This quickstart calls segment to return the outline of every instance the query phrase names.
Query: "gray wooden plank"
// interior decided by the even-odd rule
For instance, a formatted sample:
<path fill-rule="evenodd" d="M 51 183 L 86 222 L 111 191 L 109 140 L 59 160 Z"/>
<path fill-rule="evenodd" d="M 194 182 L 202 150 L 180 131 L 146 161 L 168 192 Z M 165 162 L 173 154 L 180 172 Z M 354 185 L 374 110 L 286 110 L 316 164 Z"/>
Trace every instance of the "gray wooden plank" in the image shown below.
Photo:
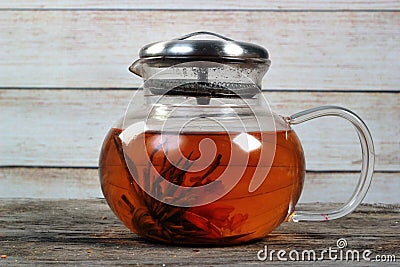
<path fill-rule="evenodd" d="M 0 168 L 0 198 L 27 198 L 76 199 L 99 198 L 103 197 L 101 190 L 97 169 L 57 168 Z M 335 203 L 344 202 L 349 199 L 356 186 L 358 177 L 358 173 L 328 172 L 307 172 L 306 179 L 302 195 L 300 199 L 300 203 L 320 202 L 326 202 Z M 400 172 L 392 173 L 385 173 L 377 172 L 374 175 L 372 184 L 366 197 L 362 203 L 400 203 L 398 196 L 398 190 L 400 187 Z"/>
<path fill-rule="evenodd" d="M 97 161 L 103 139 L 115 121 L 123 115 L 134 91 L 122 90 L 0 90 L 0 123 L 3 130 L 0 134 L 0 166 L 16 165 L 21 166 L 97 166 Z M 308 108 L 324 105 L 340 105 L 352 110 L 364 119 L 371 131 L 376 146 L 376 170 L 399 170 L 400 146 L 400 125 L 396 122 L 400 120 L 400 94 L 390 93 L 326 93 L 304 92 L 263 92 L 274 111 L 282 115 L 289 115 Z M 306 154 L 307 168 L 311 170 L 358 170 L 360 166 L 361 154 L 356 134 L 350 124 L 338 118 L 323 118 L 294 127 L 301 140 Z"/>
<path fill-rule="evenodd" d="M 100 183 L 97 169 L 75 168 L 72 169 L 68 168 L 0 168 L 0 198 L 42 198 L 65 199 L 75 199 L 98 198 L 103 197 L 100 186 Z"/>
<path fill-rule="evenodd" d="M 331 0 L 327 1 L 315 0 L 310 1 L 298 0 L 292 0 L 279 2 L 270 0 L 256 0 L 244 1 L 224 0 L 216 2 L 209 0 L 198 1 L 192 0 L 180 1 L 176 0 L 166 1 L 155 0 L 141 1 L 135 0 L 131 1 L 123 0 L 114 1 L 96 0 L 85 0 L 81 1 L 75 0 L 65 1 L 51 1 L 47 0 L 43 1 L 16 0 L 12 1 L 4 1 L 0 2 L 0 8 L 8 8 L 12 9 L 31 8 L 46 9 L 50 8 L 73 9 L 87 8 L 110 9 L 171 9 L 175 10 L 190 9 L 208 10 L 209 9 L 218 10 L 222 9 L 239 10 L 245 9 L 256 10 L 264 9 L 273 10 L 295 10 L 299 9 L 316 10 L 361 10 L 391 10 L 400 8 L 399 1 L 393 1 L 383 0 L 373 1 L 357 0 L 350 3 L 347 1 L 338 1 Z"/>
<path fill-rule="evenodd" d="M 193 31 L 206 30 L 218 32 L 238 40 L 253 42 L 265 46 L 271 54 L 272 64 L 270 72 L 265 79 L 265 87 L 279 89 L 366 90 L 397 90 L 400 82 L 400 45 L 400 12 L 298 12 L 277 12 L 259 11 L 255 12 L 219 11 L 212 12 L 196 11 L 165 11 L 109 10 L 105 11 L 87 10 L 46 11 L 40 10 L 10 11 L 3 9 L 0 13 L 0 52 L 0 87 L 123 87 L 140 86 L 141 80 L 128 73 L 127 68 L 138 56 L 138 51 L 144 45 L 152 42 L 174 38 Z"/>
<path fill-rule="evenodd" d="M 345 238 L 348 246 L 343 249 L 344 253 L 349 250 L 357 250 L 361 253 L 366 250 L 372 250 L 370 258 L 374 258 L 378 255 L 394 255 L 399 262 L 399 206 L 363 205 L 353 213 L 342 219 L 326 222 L 285 223 L 265 238 L 257 242 L 239 246 L 223 247 L 177 247 L 146 242 L 127 230 L 115 217 L 107 206 L 104 200 L 48 200 L 8 199 L 0 201 L 0 254 L 7 256 L 0 260 L 0 264 L 15 266 L 38 265 L 50 264 L 60 266 L 70 265 L 79 266 L 142 265 L 147 266 L 247 266 L 272 264 L 276 266 L 302 266 L 306 265 L 319 266 L 377 266 L 377 262 L 359 261 L 330 260 L 327 252 L 324 261 L 288 261 L 280 262 L 276 257 L 271 261 L 258 261 L 257 252 L 267 246 L 269 250 L 296 250 L 300 252 L 313 249 L 319 256 L 323 249 L 337 249 L 337 239 Z"/>

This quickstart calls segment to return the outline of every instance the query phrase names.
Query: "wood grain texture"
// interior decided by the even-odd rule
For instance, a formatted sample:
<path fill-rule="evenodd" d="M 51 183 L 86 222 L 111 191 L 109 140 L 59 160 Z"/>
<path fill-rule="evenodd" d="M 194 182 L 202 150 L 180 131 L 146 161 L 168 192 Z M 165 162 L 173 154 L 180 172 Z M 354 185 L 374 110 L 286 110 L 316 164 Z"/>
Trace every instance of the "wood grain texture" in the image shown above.
<path fill-rule="evenodd" d="M 0 168 L 0 198 L 20 198 L 63 199 L 78 199 L 99 198 L 103 197 L 100 187 L 99 177 L 97 169 L 71 168 Z M 300 199 L 300 203 L 320 202 L 342 203 L 349 199 L 356 186 L 358 177 L 357 173 L 341 173 L 308 172 L 306 178 L 302 194 Z M 394 173 L 380 173 L 378 172 L 374 174 L 372 183 L 367 195 L 362 203 L 400 203 L 398 195 L 398 190 L 400 187 L 400 172 Z"/>
<path fill-rule="evenodd" d="M 14 165 L 21 166 L 97 166 L 97 161 L 103 139 L 110 128 L 124 113 L 134 91 L 124 90 L 0 90 L 0 119 L 2 130 L 0 134 L 0 166 Z M 400 94 L 392 93 L 335 93 L 291 92 L 265 92 L 264 94 L 271 104 L 272 110 L 282 115 L 289 115 L 306 109 L 323 105 L 337 105 L 346 107 L 352 110 L 365 120 L 374 138 L 376 154 L 376 170 L 399 170 L 400 146 L 400 125 L 396 122 L 400 121 Z M 307 170 L 356 170 L 360 169 L 361 154 L 356 133 L 349 123 L 340 118 L 321 118 L 294 127 L 299 136 L 306 154 Z"/>
<path fill-rule="evenodd" d="M 290 90 L 294 89 L 398 91 L 400 82 L 400 12 L 306 12 L 230 11 L 166 11 L 106 10 L 98 11 L 90 10 L 26 10 L 22 11 L 0 10 L 0 86 L 4 88 L 11 87 L 56 87 L 107 88 L 140 86 L 141 80 L 128 72 L 127 68 L 138 56 L 138 51 L 142 46 L 151 42 L 170 39 L 191 32 L 201 30 L 215 31 L 238 40 L 253 42 L 264 46 L 269 50 L 272 61 L 271 69 L 264 81 L 264 88 L 285 89 Z"/>
<path fill-rule="evenodd" d="M 400 5 L 398 1 L 378 0 L 379 1 L 364 0 L 346 1 L 331 1 L 314 0 L 310 1 L 300 0 L 292 0 L 279 2 L 271 0 L 254 0 L 246 1 L 224 0 L 217 1 L 205 0 L 201 1 L 191 0 L 181 1 L 175 0 L 167 1 L 151 0 L 143 1 L 135 0 L 131 1 L 123 0 L 114 1 L 96 0 L 87 0 L 53 1 L 47 0 L 43 1 L 16 0 L 12 1 L 4 1 L 0 2 L 0 8 L 20 9 L 25 8 L 33 8 L 46 9 L 50 8 L 71 9 L 89 8 L 108 9 L 170 9 L 174 10 L 195 9 L 206 10 L 210 9 L 215 10 L 227 9 L 232 10 L 244 10 L 242 9 L 257 10 L 263 9 L 272 10 L 296 10 L 300 9 L 315 10 L 389 10 L 400 9 Z"/>
<path fill-rule="evenodd" d="M 44 168 L 0 168 L 0 198 L 41 198 L 64 199 L 75 199 L 98 198 L 103 197 L 100 186 L 100 183 L 97 169 Z"/>
<path fill-rule="evenodd" d="M 161 245 L 144 241 L 124 227 L 114 216 L 104 200 L 70 200 L 60 201 L 50 200 L 10 199 L 0 202 L 0 254 L 7 256 L 0 260 L 0 264 L 15 266 L 37 265 L 76 266 L 112 266 L 116 265 L 165 266 L 253 266 L 257 265 L 292 266 L 377 266 L 377 262 L 329 260 L 327 252 L 324 261 L 311 262 L 307 261 L 291 262 L 278 261 L 275 255 L 272 262 L 257 261 L 257 253 L 267 245 L 269 250 L 297 250 L 301 252 L 305 250 L 315 250 L 318 256 L 323 249 L 336 249 L 337 239 L 345 238 L 348 245 L 344 250 L 371 250 L 371 259 L 378 255 L 394 255 L 399 262 L 399 217 L 400 207 L 393 205 L 388 206 L 366 205 L 360 207 L 353 213 L 342 219 L 327 222 L 285 223 L 261 241 L 240 246 L 222 247 L 180 247 Z"/>

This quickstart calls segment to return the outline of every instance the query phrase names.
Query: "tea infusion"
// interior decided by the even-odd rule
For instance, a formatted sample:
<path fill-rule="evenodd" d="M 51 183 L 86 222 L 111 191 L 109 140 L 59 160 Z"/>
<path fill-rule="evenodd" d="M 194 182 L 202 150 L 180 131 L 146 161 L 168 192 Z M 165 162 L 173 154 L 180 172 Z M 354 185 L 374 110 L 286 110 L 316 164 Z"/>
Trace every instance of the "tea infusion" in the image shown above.
<path fill-rule="evenodd" d="M 109 133 L 104 144 L 100 160 L 100 174 L 103 193 L 113 211 L 126 226 L 139 235 L 149 240 L 180 244 L 234 244 L 259 239 L 267 234 L 285 219 L 297 202 L 302 188 L 305 171 L 304 155 L 299 141 L 294 131 L 260 132 L 249 133 L 258 140 L 264 141 L 259 148 L 249 152 L 231 144 L 229 134 L 216 132 L 212 133 L 196 132 L 176 134 L 172 133 L 163 133 L 164 139 L 179 138 L 179 148 L 185 158 L 172 160 L 176 163 L 172 165 L 162 144 L 159 131 L 142 133 L 129 143 L 124 149 L 134 149 L 135 160 L 125 158 L 122 148 L 122 143 L 119 136 L 122 130 L 114 128 Z M 165 179 L 177 185 L 193 187 L 204 185 L 216 180 L 227 167 L 232 155 L 237 158 L 248 157 L 248 162 L 242 177 L 236 186 L 223 197 L 209 204 L 195 207 L 178 207 L 163 203 L 151 197 L 136 182 L 129 171 L 126 161 L 131 161 L 135 178 L 149 181 L 148 190 L 168 190 L 168 188 L 159 188 L 158 179 Z M 200 156 L 199 143 L 204 138 L 211 138 L 217 146 L 217 154 L 211 165 L 201 171 L 190 172 L 189 160 L 194 160 Z M 269 149 L 270 145 L 267 141 L 271 135 L 276 135 L 276 150 L 272 166 L 262 166 L 258 162 L 261 149 Z M 252 193 L 247 191 L 256 168 L 270 167 L 266 178 L 260 187 Z M 160 176 L 155 179 L 149 169 L 151 163 Z M 176 198 L 191 197 L 177 193 Z M 185 168 L 179 169 L 179 164 Z"/>

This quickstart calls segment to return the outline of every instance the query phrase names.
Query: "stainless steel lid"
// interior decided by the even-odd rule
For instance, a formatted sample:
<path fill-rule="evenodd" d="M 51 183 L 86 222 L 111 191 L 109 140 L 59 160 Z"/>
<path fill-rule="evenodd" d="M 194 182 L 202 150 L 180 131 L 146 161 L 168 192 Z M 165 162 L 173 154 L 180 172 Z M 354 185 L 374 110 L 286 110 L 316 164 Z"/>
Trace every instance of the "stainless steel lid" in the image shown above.
<path fill-rule="evenodd" d="M 269 55 L 266 49 L 260 46 L 250 43 L 235 41 L 231 39 L 215 33 L 203 31 L 198 32 L 194 32 L 178 38 L 167 41 L 158 42 L 146 45 L 140 51 L 139 55 L 141 59 L 154 58 L 188 59 L 194 59 L 198 60 L 207 59 L 218 59 L 248 61 L 256 61 L 262 63 L 269 63 Z M 198 35 L 210 35 L 221 38 L 223 40 L 207 39 L 202 39 L 188 40 L 186 39 Z"/>

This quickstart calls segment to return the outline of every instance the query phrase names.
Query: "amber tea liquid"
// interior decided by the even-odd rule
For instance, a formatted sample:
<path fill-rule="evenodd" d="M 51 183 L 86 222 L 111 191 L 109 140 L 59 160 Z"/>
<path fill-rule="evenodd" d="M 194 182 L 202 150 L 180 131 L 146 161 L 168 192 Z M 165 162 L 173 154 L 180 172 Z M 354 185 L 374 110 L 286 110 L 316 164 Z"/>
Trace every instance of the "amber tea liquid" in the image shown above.
<path fill-rule="evenodd" d="M 261 132 L 246 133 L 260 141 L 259 147 L 250 151 L 241 148 L 230 141 L 236 133 L 206 132 L 172 133 L 167 133 L 153 132 L 142 133 L 124 147 L 125 154 L 123 153 L 121 140 L 119 136 L 122 130 L 114 128 L 107 135 L 100 158 L 100 176 L 103 193 L 112 210 L 127 227 L 142 237 L 153 241 L 180 244 L 204 244 L 225 245 L 242 243 L 263 238 L 284 220 L 292 211 L 301 193 L 305 171 L 304 153 L 295 131 Z M 209 204 L 195 207 L 181 207 L 165 204 L 153 198 L 138 185 L 136 180 L 144 181 L 148 190 L 153 192 L 169 190 L 158 185 L 159 181 L 149 169 L 150 164 L 165 179 L 175 184 L 187 187 L 195 187 L 207 184 L 218 179 L 230 163 L 232 168 L 243 157 L 248 158 L 246 166 L 237 166 L 238 170 L 244 170 L 242 177 L 236 186 L 221 198 Z M 195 160 L 200 157 L 199 144 L 205 138 L 210 138 L 216 145 L 216 156 L 210 165 L 203 170 L 194 172 L 181 170 L 169 161 L 185 164 L 188 160 Z M 266 177 L 258 189 L 250 193 L 248 189 L 256 168 L 266 168 Z M 272 136 L 276 143 L 275 155 L 271 163 L 258 163 L 262 150 L 271 149 Z M 179 137 L 179 147 L 168 147 L 166 140 L 175 140 Z M 185 158 L 177 158 L 178 153 L 172 152 L 178 148 Z M 175 198 L 183 199 L 189 197 L 176 192 Z M 126 162 L 130 162 L 134 170 L 132 175 L 132 168 L 128 168 Z"/>

